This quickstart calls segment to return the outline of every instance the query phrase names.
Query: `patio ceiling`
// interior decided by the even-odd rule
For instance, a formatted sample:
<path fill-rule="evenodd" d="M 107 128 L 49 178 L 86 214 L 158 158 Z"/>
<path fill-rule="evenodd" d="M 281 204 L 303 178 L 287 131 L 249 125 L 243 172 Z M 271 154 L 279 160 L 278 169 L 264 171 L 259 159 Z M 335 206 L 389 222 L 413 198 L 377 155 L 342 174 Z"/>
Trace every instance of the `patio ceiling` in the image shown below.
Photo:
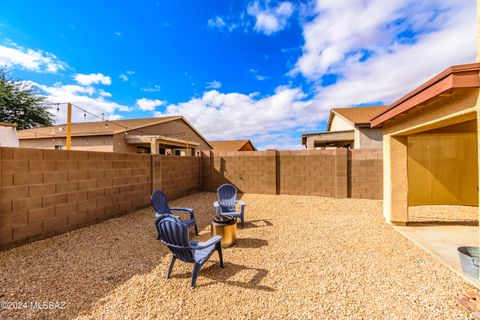
<path fill-rule="evenodd" d="M 163 136 L 155 135 L 130 135 L 125 138 L 127 144 L 150 144 L 153 140 L 161 144 L 172 146 L 181 147 L 191 146 L 192 147 L 200 144 L 195 142 L 175 138 L 171 138 Z"/>
<path fill-rule="evenodd" d="M 308 137 L 312 138 L 316 142 L 324 143 L 328 142 L 351 141 L 355 140 L 354 139 L 354 130 L 348 130 L 344 131 L 340 131 L 320 132 L 316 133 L 304 134 L 302 137 L 302 144 L 305 144 Z"/>

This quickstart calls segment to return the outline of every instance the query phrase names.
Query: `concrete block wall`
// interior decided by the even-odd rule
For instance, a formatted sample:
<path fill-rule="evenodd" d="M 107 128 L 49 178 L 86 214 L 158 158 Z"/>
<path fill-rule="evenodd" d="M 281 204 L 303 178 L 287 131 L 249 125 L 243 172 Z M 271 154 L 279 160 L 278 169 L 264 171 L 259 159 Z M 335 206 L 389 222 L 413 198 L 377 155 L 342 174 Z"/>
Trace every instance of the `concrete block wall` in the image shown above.
<path fill-rule="evenodd" d="M 352 198 L 373 199 L 383 199 L 383 151 L 380 149 L 356 149 L 348 151 L 348 165 L 349 169 L 348 186 L 348 196 Z"/>
<path fill-rule="evenodd" d="M 162 188 L 172 200 L 201 190 L 200 158 L 135 154 L 129 153 L 95 152 L 18 148 L 8 148 L 2 147 L 0 153 L 0 249 L 59 234 L 101 221 L 118 215 L 127 213 L 150 205 L 150 196 L 153 188 Z"/>
<path fill-rule="evenodd" d="M 153 189 L 159 189 L 163 191 L 170 200 L 176 199 L 202 190 L 201 173 L 201 164 L 202 158 L 198 157 L 167 156 L 159 155 L 152 155 L 153 171 Z"/>
<path fill-rule="evenodd" d="M 16 148 L 1 147 L 0 155 L 0 249 L 62 233 L 148 206 L 152 190 L 159 188 L 172 200 L 202 190 L 215 191 L 223 183 L 232 183 L 242 192 L 272 194 L 312 195 L 341 198 L 350 197 L 355 198 L 382 199 L 382 150 L 354 150 L 338 149 L 334 150 L 231 152 L 202 152 L 202 157 L 184 157 L 119 153 Z"/>
<path fill-rule="evenodd" d="M 211 152 L 209 157 L 210 165 L 210 182 L 208 185 L 210 191 L 216 191 L 219 186 L 225 183 L 229 183 L 233 184 L 238 188 L 240 192 L 251 193 L 276 194 L 276 151 L 245 151 L 243 152 Z"/>
<path fill-rule="evenodd" d="M 265 151 L 257 152 L 218 152 L 202 153 L 202 183 L 204 190 L 215 191 L 222 183 L 233 183 L 241 192 L 275 194 L 308 195 L 341 198 L 347 198 L 382 199 L 383 190 L 382 185 L 383 168 L 382 157 L 382 150 L 372 149 L 349 150 L 341 148 L 329 150 Z"/>
<path fill-rule="evenodd" d="M 299 150 L 297 151 L 278 151 L 278 161 L 279 194 L 302 195 L 311 195 L 329 197 L 335 197 L 336 193 L 335 168 L 336 162 L 336 150 Z"/>
<path fill-rule="evenodd" d="M 202 151 L 201 154 L 201 176 L 202 190 L 206 190 L 207 191 L 211 190 L 211 165 L 210 158 L 213 152 L 209 151 Z"/>

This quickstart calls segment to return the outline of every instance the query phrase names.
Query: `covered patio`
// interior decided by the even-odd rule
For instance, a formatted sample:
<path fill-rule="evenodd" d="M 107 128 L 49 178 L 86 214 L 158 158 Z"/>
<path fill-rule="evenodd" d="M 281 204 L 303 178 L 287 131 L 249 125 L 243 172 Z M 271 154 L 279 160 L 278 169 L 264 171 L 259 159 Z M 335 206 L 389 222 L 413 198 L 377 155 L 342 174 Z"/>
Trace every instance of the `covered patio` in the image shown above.
<path fill-rule="evenodd" d="M 195 156 L 196 154 L 195 150 L 200 144 L 195 142 L 181 139 L 158 135 L 143 135 L 137 134 L 135 135 L 129 135 L 124 139 L 127 145 L 137 145 L 137 153 L 158 154 L 166 155 L 189 156 Z"/>
<path fill-rule="evenodd" d="M 384 131 L 384 217 L 390 223 L 397 226 L 399 231 L 415 243 L 434 255 L 457 272 L 463 275 L 457 250 L 461 246 L 478 246 L 479 242 L 478 213 L 479 184 L 478 137 L 477 116 L 479 109 L 480 64 L 476 63 L 451 67 L 446 70 L 392 104 L 385 112 L 372 119 L 372 127 L 383 125 Z M 478 284 L 478 279 L 471 282 Z"/>
<path fill-rule="evenodd" d="M 348 148 L 353 147 L 354 141 L 354 130 L 346 130 L 344 131 L 331 131 L 314 133 L 304 134 L 302 136 L 302 145 L 305 145 L 307 149 L 332 148 Z"/>

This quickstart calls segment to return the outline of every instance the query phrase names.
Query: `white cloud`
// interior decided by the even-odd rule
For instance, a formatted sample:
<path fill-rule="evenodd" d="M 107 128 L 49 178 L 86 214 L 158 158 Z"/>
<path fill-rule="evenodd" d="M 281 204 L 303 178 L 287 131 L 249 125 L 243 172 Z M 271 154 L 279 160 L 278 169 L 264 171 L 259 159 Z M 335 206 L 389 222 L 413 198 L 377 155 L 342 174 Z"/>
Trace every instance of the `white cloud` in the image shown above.
<path fill-rule="evenodd" d="M 27 49 L 10 42 L 8 47 L 0 45 L 0 66 L 7 67 L 18 67 L 22 69 L 38 72 L 56 73 L 65 70 L 68 66 L 63 62 L 61 61 L 53 54 L 39 50 Z"/>
<path fill-rule="evenodd" d="M 318 109 L 309 102 L 305 100 L 306 96 L 300 89 L 282 86 L 277 88 L 272 96 L 261 97 L 256 94 L 249 95 L 238 93 L 221 93 L 215 90 L 205 92 L 202 97 L 192 99 L 184 103 L 168 105 L 165 113 L 155 112 L 156 116 L 181 114 L 191 121 L 209 140 L 221 139 L 252 138 L 278 131 L 288 131 L 309 123 L 309 117 L 320 118 L 325 115 L 322 110 Z M 223 126 L 219 129 L 219 124 L 227 121 L 229 125 Z"/>
<path fill-rule="evenodd" d="M 151 87 L 141 88 L 141 91 L 148 92 L 159 92 L 161 88 L 160 85 L 156 84 Z"/>
<path fill-rule="evenodd" d="M 319 14 L 312 22 L 307 24 L 304 29 L 305 43 L 302 57 L 298 60 L 295 72 L 299 72 L 312 81 L 319 81 L 324 73 L 331 72 L 339 75 L 339 82 L 326 88 L 318 87 L 316 99 L 325 104 L 346 106 L 379 101 L 389 103 L 451 65 L 472 62 L 475 57 L 475 4 L 469 0 L 424 1 L 419 6 L 412 6 L 409 0 L 395 0 L 387 3 L 377 0 L 364 2 L 363 7 L 354 1 L 349 10 L 333 1 L 318 1 L 317 8 Z M 406 30 L 414 30 L 418 35 L 413 39 L 402 39 L 400 35 Z M 365 50 L 369 52 L 368 58 L 362 57 Z M 403 21 L 399 24 L 392 24 L 392 21 Z"/>
<path fill-rule="evenodd" d="M 99 116 L 103 113 L 107 119 L 117 119 L 121 117 L 117 112 L 120 111 L 131 111 L 130 107 L 106 100 L 105 97 L 108 97 L 108 93 L 104 92 L 101 90 L 97 91 L 94 87 L 85 87 L 77 85 L 62 85 L 61 83 L 57 83 L 52 86 L 48 86 L 29 81 L 28 84 L 39 89 L 42 93 L 46 95 L 48 100 L 53 103 L 64 103 L 69 102 Z M 98 119 L 88 114 L 84 118 L 84 113 L 78 109 L 74 108 L 72 114 L 73 122 L 98 121 Z M 52 107 L 51 112 L 56 117 L 55 122 L 58 124 L 66 122 L 66 109 L 63 105 L 57 113 L 56 107 Z"/>
<path fill-rule="evenodd" d="M 401 36 L 403 31 L 425 34 L 439 34 L 455 29 L 459 31 L 458 37 L 465 39 L 465 36 L 473 40 L 472 34 L 475 29 L 472 24 L 475 8 L 471 0 L 447 0 L 443 1 L 427 0 L 421 2 L 409 0 L 395 0 L 387 1 L 379 0 L 357 1 L 351 0 L 338 2 L 333 0 L 317 0 L 315 10 L 317 15 L 312 21 L 305 24 L 303 29 L 305 44 L 303 48 L 303 54 L 297 62 L 296 67 L 293 72 L 298 72 L 311 80 L 315 80 L 327 72 L 335 72 L 337 67 L 344 68 L 346 60 L 359 62 L 366 52 L 370 52 L 374 59 L 378 54 L 382 55 L 387 54 L 395 55 L 403 46 Z M 447 48 L 450 42 L 458 42 L 459 39 L 445 38 L 441 40 Z M 422 39 L 412 39 L 420 44 L 426 41 L 424 36 Z M 441 52 L 437 52 L 434 56 L 441 57 L 446 56 Z M 408 43 L 405 47 L 416 47 L 415 43 Z M 454 19 L 459 25 L 451 24 Z M 467 28 L 472 28 L 469 33 Z M 451 45 L 449 50 L 454 49 Z"/>
<path fill-rule="evenodd" d="M 216 89 L 221 88 L 222 85 L 221 82 L 215 80 L 210 82 L 207 85 L 207 89 Z"/>
<path fill-rule="evenodd" d="M 274 7 L 270 6 L 268 0 L 263 7 L 258 0 L 256 0 L 247 7 L 247 13 L 251 16 L 255 17 L 256 22 L 254 27 L 255 31 L 263 33 L 266 35 L 270 35 L 284 29 L 287 26 L 288 20 L 294 11 L 294 6 L 291 2 L 287 1 L 282 2 Z"/>
<path fill-rule="evenodd" d="M 136 101 L 136 107 L 141 110 L 144 111 L 154 111 L 156 107 L 161 105 L 165 103 L 164 102 L 158 99 L 151 99 L 141 98 Z"/>
<path fill-rule="evenodd" d="M 111 83 L 111 78 L 108 76 L 106 76 L 101 73 L 93 73 L 91 74 L 77 74 L 73 77 L 76 81 L 76 82 L 82 85 L 88 85 L 97 84 L 110 85 Z"/>
<path fill-rule="evenodd" d="M 252 68 L 248 71 L 250 71 L 250 73 L 252 73 L 256 80 L 261 81 L 268 79 L 268 77 L 263 75 L 259 74 L 258 70 Z"/>
<path fill-rule="evenodd" d="M 220 29 L 226 26 L 226 22 L 223 19 L 223 18 L 219 16 L 215 16 L 214 18 L 209 19 L 207 23 L 208 27 L 213 28 L 220 28 Z"/>
<path fill-rule="evenodd" d="M 98 92 L 100 96 L 105 97 L 112 97 L 112 94 L 103 90 L 99 90 Z"/>
<path fill-rule="evenodd" d="M 135 72 L 130 70 L 128 70 L 123 73 L 119 75 L 119 79 L 120 79 L 125 82 L 129 80 L 129 76 L 131 76 L 135 74 Z"/>
<path fill-rule="evenodd" d="M 122 33 L 118 31 L 115 31 L 114 34 L 119 37 L 123 36 L 122 35 Z"/>
<path fill-rule="evenodd" d="M 232 22 L 228 22 L 224 20 L 229 18 L 226 17 L 224 18 L 218 15 L 213 18 L 210 18 L 207 22 L 207 24 L 208 28 L 212 29 L 223 30 L 227 30 L 231 32 L 238 28 L 238 24 Z"/>

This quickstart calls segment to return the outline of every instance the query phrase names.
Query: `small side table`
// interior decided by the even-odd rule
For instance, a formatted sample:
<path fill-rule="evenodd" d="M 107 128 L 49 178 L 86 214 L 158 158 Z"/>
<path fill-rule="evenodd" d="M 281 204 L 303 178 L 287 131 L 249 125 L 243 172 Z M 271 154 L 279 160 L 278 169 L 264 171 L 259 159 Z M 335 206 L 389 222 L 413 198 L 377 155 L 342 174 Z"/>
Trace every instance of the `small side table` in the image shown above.
<path fill-rule="evenodd" d="M 235 244 L 237 235 L 237 222 L 234 217 L 233 221 L 218 223 L 220 222 L 212 221 L 211 224 L 211 235 L 218 235 L 222 236 L 221 244 L 223 248 L 229 247 Z"/>

